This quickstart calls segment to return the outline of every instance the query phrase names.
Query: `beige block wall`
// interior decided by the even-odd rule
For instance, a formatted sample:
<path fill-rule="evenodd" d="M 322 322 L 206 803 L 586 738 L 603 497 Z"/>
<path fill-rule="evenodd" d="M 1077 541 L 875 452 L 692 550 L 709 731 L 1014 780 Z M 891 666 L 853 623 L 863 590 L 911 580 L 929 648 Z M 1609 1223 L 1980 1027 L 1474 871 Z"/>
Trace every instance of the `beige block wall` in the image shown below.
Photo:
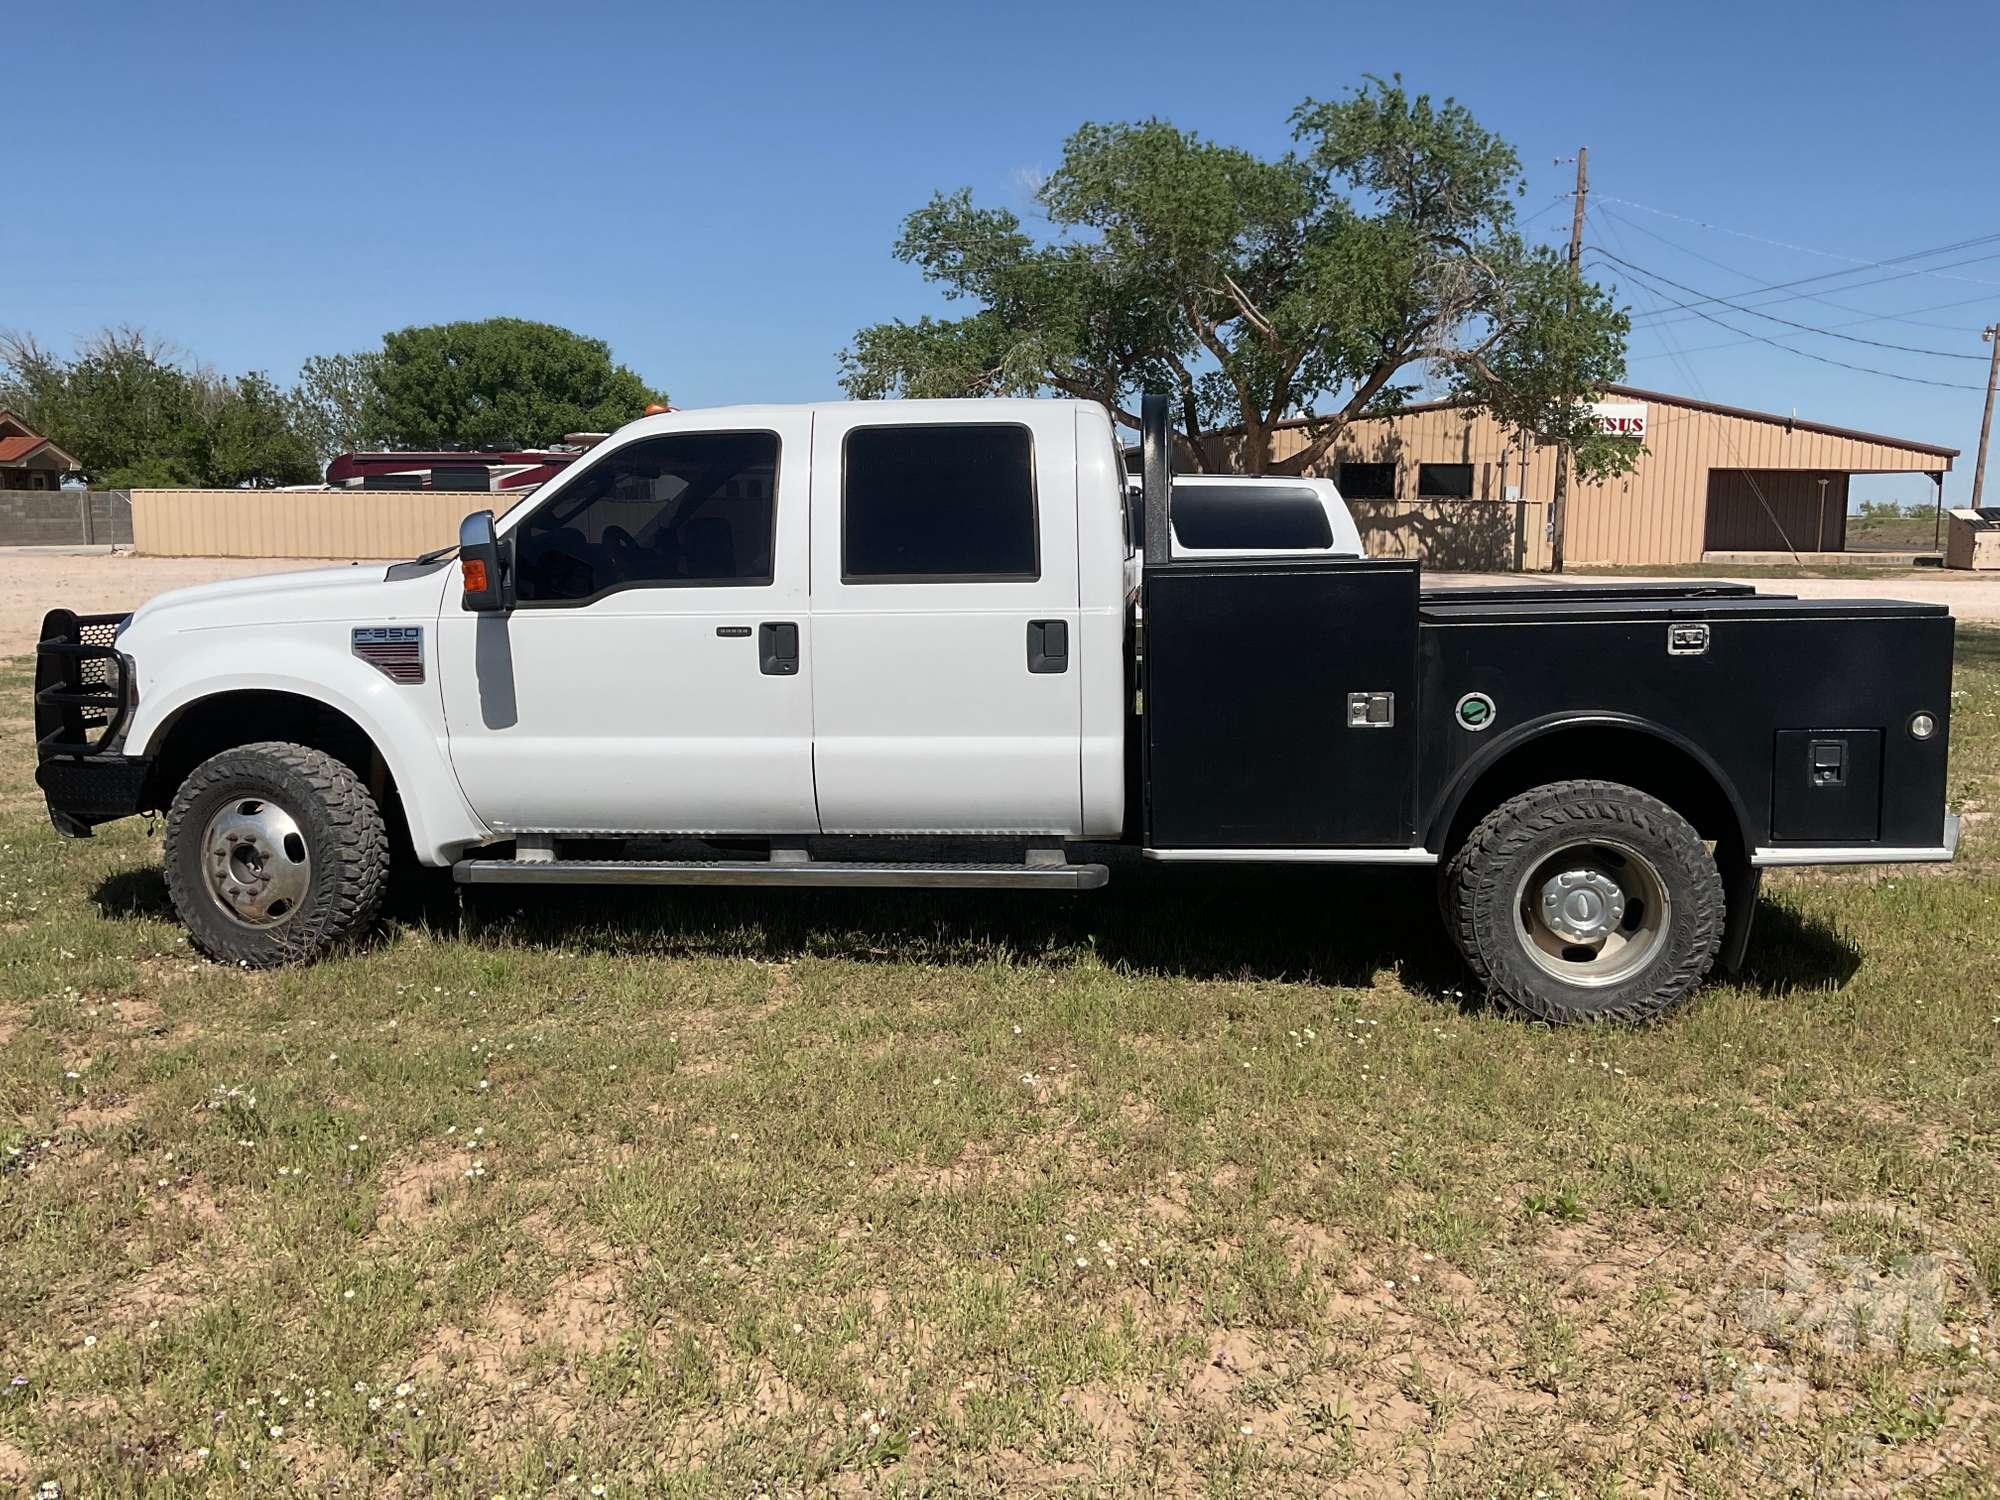
<path fill-rule="evenodd" d="M 300 492 L 231 489 L 227 490 L 135 490 L 132 494 L 133 544 L 136 551 L 153 555 L 274 558 L 403 559 L 455 543 L 461 519 L 479 509 L 505 510 L 519 495 L 466 492 L 351 490 Z"/>

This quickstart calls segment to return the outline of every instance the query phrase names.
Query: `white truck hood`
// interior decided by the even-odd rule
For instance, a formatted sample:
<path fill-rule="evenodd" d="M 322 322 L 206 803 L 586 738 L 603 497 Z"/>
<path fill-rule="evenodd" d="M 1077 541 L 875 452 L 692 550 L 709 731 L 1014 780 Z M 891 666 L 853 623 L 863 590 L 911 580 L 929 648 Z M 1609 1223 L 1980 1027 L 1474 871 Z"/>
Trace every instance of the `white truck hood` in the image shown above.
<path fill-rule="evenodd" d="M 136 610 L 125 633 L 132 638 L 211 628 L 287 625 L 311 622 L 391 623 L 417 615 L 435 617 L 447 574 L 455 575 L 449 563 L 440 563 L 399 579 L 388 579 L 383 563 L 362 564 L 254 576 L 177 589 L 156 596 Z"/>

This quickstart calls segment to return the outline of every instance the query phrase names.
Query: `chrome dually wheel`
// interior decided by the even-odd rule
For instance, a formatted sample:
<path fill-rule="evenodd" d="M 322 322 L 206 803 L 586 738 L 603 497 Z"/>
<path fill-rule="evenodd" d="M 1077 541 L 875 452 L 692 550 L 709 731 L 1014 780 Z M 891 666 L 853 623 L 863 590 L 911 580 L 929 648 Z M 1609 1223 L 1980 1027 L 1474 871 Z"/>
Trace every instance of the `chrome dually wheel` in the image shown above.
<path fill-rule="evenodd" d="M 391 847 L 380 808 L 350 766 L 322 750 L 292 743 L 265 741 L 223 751 L 196 765 L 178 786 L 168 809 L 163 865 L 172 902 L 198 949 L 216 959 L 255 968 L 310 960 L 367 933 L 380 910 Z"/>
<path fill-rule="evenodd" d="M 1726 908 L 1720 870 L 1697 830 L 1674 807 L 1633 787 L 1608 781 L 1565 780 L 1533 788 L 1501 802 L 1482 818 L 1451 857 L 1445 869 L 1445 907 L 1458 948 L 1495 1002 L 1548 1022 L 1637 1021 L 1660 1015 L 1690 996 L 1713 964 L 1721 944 Z"/>
<path fill-rule="evenodd" d="M 265 797 L 247 797 L 228 802 L 209 819 L 201 838 L 208 891 L 225 915 L 255 927 L 285 921 L 297 912 L 310 890 L 313 866 L 309 845 L 296 818 L 279 802 Z"/>
<path fill-rule="evenodd" d="M 1562 847 L 1523 874 L 1515 903 L 1517 937 L 1530 960 L 1562 982 L 1591 988 L 1613 985 L 1641 971 L 1655 957 L 1666 938 L 1671 918 L 1671 901 L 1659 871 L 1646 856 L 1627 844 L 1590 840 Z"/>

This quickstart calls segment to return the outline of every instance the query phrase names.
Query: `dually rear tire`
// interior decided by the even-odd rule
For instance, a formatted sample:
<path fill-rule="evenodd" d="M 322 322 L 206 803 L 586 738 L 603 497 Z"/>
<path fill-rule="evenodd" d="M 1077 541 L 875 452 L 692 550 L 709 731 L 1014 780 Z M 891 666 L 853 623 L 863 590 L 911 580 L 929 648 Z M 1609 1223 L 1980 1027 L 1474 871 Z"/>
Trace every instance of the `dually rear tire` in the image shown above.
<path fill-rule="evenodd" d="M 1638 1022 L 1658 1017 L 1686 1000 L 1708 974 L 1722 943 L 1726 905 L 1720 872 L 1696 830 L 1675 810 L 1644 792 L 1613 782 L 1575 779 L 1534 788 L 1502 803 L 1483 818 L 1449 861 L 1443 881 L 1447 919 L 1459 949 L 1494 1001 L 1522 1015 L 1556 1024 L 1592 1021 Z"/>

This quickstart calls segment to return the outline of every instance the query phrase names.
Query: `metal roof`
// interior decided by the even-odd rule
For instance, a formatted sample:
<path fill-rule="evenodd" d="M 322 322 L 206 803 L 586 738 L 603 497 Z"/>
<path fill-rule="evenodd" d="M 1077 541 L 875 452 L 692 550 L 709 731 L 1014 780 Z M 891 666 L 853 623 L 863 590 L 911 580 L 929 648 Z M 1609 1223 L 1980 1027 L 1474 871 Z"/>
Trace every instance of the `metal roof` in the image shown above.
<path fill-rule="evenodd" d="M 1604 386 L 1602 396 L 1661 404 L 1779 426 L 1785 428 L 1904 449 L 1949 458 L 1960 457 L 1960 449 L 1808 420 L 1794 416 L 1726 405 L 1690 397 L 1620 384 Z M 1399 416 L 1449 409 L 1464 404 L 1453 399 L 1409 404 L 1390 412 L 1370 415 L 1357 420 L 1392 420 Z M 1319 415 L 1286 419 L 1273 425 L 1278 428 L 1305 427 L 1328 419 Z M 1225 435 L 1238 429 L 1221 429 L 1213 435 Z"/>

